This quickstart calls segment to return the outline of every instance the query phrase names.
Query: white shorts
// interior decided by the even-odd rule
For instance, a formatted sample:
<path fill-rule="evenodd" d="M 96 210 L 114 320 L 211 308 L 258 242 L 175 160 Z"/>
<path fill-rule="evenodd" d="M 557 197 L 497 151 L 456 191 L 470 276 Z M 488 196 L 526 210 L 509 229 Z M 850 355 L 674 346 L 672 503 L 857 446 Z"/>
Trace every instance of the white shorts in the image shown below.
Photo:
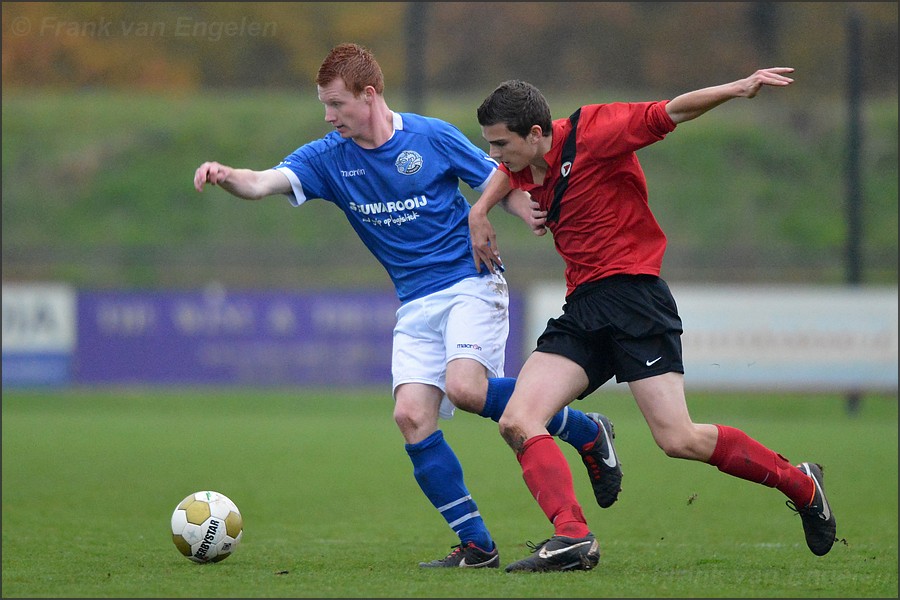
<path fill-rule="evenodd" d="M 502 377 L 504 372 L 505 348 L 509 330 L 509 300 L 507 283 L 501 273 L 491 275 L 467 278 L 446 289 L 409 302 L 401 306 L 396 313 L 397 321 L 393 333 L 392 370 L 394 393 L 400 384 L 416 382 L 435 386 L 446 393 L 446 364 L 455 358 L 472 358 L 486 367 L 490 377 Z M 448 419 L 453 416 L 455 408 L 445 394 L 440 409 L 440 417 Z"/>

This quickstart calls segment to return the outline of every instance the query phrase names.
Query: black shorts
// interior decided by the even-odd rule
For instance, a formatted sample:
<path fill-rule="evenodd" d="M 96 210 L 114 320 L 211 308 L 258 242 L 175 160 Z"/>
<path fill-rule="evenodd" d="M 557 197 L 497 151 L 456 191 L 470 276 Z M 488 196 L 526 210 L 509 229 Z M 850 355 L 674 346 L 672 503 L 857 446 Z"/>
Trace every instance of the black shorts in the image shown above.
<path fill-rule="evenodd" d="M 567 297 L 562 316 L 549 320 L 546 328 L 537 340 L 536 351 L 565 356 L 582 367 L 588 376 L 589 384 L 578 398 L 586 397 L 615 375 L 618 383 L 629 382 L 670 372 L 684 373 L 681 339 L 682 325 L 674 299 L 665 281 L 653 275 L 617 275 L 579 286 Z"/>

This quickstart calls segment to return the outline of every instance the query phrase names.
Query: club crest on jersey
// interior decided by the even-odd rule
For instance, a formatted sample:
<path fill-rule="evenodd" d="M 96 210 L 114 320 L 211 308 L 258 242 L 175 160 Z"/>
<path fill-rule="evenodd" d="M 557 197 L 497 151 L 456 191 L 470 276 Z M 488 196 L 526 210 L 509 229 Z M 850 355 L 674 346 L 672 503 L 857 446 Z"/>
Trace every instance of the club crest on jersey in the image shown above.
<path fill-rule="evenodd" d="M 414 151 L 406 150 L 399 154 L 395 162 L 395 165 L 399 173 L 405 175 L 413 175 L 421 169 L 423 162 L 421 155 Z"/>
<path fill-rule="evenodd" d="M 568 177 L 569 174 L 571 170 L 573 162 L 569 161 L 564 162 L 561 166 L 560 172 L 562 177 Z"/>

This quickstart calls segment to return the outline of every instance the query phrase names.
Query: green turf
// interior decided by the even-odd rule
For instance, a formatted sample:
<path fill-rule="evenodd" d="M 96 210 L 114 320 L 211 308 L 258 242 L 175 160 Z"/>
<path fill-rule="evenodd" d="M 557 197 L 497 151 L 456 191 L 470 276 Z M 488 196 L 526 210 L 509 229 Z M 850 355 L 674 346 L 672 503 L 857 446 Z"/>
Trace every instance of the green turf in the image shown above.
<path fill-rule="evenodd" d="M 390 288 L 382 267 L 370 256 L 340 210 L 328 202 L 312 201 L 297 211 L 283 198 L 273 197 L 260 204 L 238 201 L 221 189 L 193 190 L 193 171 L 206 159 L 260 170 L 274 166 L 301 144 L 331 131 L 315 93 L 225 91 L 180 94 L 112 91 L 97 89 L 69 92 L 2 89 L 2 261 L 4 278 L 60 280 L 80 288 L 194 288 L 209 282 L 244 288 L 364 286 Z M 848 240 L 844 110 L 841 103 L 818 94 L 807 97 L 799 86 L 793 101 L 777 94 L 757 102 L 731 102 L 692 122 L 683 124 L 662 142 L 639 150 L 653 212 L 668 238 L 666 280 L 844 283 Z M 864 156 L 861 165 L 861 279 L 868 284 L 898 283 L 898 208 L 897 97 L 865 102 Z M 537 238 L 517 219 L 499 210 L 491 212 L 511 284 L 562 277 L 563 264 L 552 248 L 552 236 Z M 474 113 L 484 96 L 462 92 L 436 94 L 426 112 L 456 124 L 471 141 L 487 151 Z M 555 116 L 565 117 L 582 102 L 659 98 L 653 92 L 603 90 L 550 96 Z M 479 195 L 462 182 L 459 189 L 473 203 Z"/>
<path fill-rule="evenodd" d="M 399 434 L 391 419 L 391 400 L 385 391 L 124 390 L 4 391 L 2 406 L 2 595 L 10 597 L 898 597 L 898 397 L 865 397 L 858 415 L 848 416 L 842 396 L 696 395 L 690 399 L 694 420 L 735 425 L 795 462 L 812 459 L 825 465 L 827 490 L 838 521 L 838 543 L 827 557 L 815 557 L 805 547 L 799 518 L 786 508 L 780 492 L 726 476 L 706 465 L 666 458 L 656 447 L 630 397 L 614 392 L 597 393 L 580 406 L 605 412 L 614 420 L 625 474 L 620 502 L 605 511 L 594 504 L 584 469 L 572 448 L 563 444 L 587 518 L 602 546 L 601 564 L 591 573 L 507 574 L 502 571 L 438 571 L 418 569 L 417 562 L 447 553 L 456 538 L 418 490 Z M 540 541 L 553 531 L 523 484 L 519 467 L 492 422 L 464 413 L 444 424 L 445 435 L 458 452 L 472 492 L 500 548 L 503 565 L 528 555 L 525 540 Z M 170 540 L 169 518 L 177 503 L 190 492 L 214 489 L 231 497 L 243 512 L 245 527 L 243 542 L 225 562 L 198 566 L 181 556 Z"/>

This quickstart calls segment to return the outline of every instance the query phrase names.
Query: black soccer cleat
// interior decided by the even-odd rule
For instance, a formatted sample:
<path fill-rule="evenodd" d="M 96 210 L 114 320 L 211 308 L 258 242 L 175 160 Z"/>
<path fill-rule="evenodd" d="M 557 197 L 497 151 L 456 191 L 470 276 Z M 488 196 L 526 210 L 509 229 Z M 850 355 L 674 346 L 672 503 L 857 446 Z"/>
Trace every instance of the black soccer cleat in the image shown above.
<path fill-rule="evenodd" d="M 620 463 L 613 444 L 615 434 L 613 425 L 607 417 L 598 413 L 586 413 L 587 417 L 599 425 L 598 435 L 594 442 L 584 446 L 580 452 L 583 462 L 586 466 L 597 503 L 601 508 L 608 508 L 616 501 L 621 490 L 621 482 L 623 475 Z"/>
<path fill-rule="evenodd" d="M 428 568 L 499 568 L 500 562 L 498 550 L 495 543 L 491 552 L 487 552 L 478 548 L 474 543 L 470 542 L 465 545 L 459 544 L 452 547 L 453 549 L 446 557 L 428 562 L 420 562 L 418 566 Z"/>
<path fill-rule="evenodd" d="M 805 507 L 798 507 L 790 500 L 786 501 L 787 506 L 800 515 L 808 547 L 816 556 L 822 556 L 828 553 L 836 540 L 836 521 L 825 495 L 823 471 L 822 467 L 815 463 L 804 462 L 797 467 L 812 479 L 815 487 L 815 491 L 811 503 Z"/>
<path fill-rule="evenodd" d="M 589 533 L 585 538 L 574 538 L 562 536 L 555 536 L 536 545 L 528 541 L 528 545 L 532 550 L 531 556 L 513 563 L 506 567 L 505 572 L 537 572 L 583 570 L 592 570 L 599 562 L 600 554 L 599 545 L 593 534 Z"/>

